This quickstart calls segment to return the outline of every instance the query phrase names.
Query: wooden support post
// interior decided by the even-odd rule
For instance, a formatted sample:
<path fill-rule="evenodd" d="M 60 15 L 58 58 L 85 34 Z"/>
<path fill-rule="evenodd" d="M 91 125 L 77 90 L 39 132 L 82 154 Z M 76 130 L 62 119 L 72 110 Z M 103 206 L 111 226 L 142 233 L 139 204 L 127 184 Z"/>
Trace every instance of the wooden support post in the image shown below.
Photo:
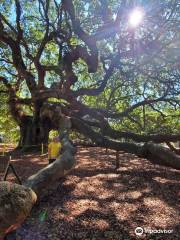
<path fill-rule="evenodd" d="M 3 181 L 7 181 L 6 180 L 9 170 L 9 166 L 10 162 L 9 160 L 6 166 L 6 168 L 4 174 Z"/>
<path fill-rule="evenodd" d="M 105 154 L 108 154 L 108 148 L 106 148 Z"/>
<path fill-rule="evenodd" d="M 41 147 L 41 155 L 45 154 L 44 153 L 44 144 L 42 142 Z"/>
<path fill-rule="evenodd" d="M 10 162 L 9 167 L 11 167 L 12 170 L 17 179 L 19 184 L 22 185 L 22 183 L 15 169 L 11 163 Z"/>
<path fill-rule="evenodd" d="M 116 151 L 116 169 L 115 167 L 116 171 L 119 167 L 119 151 Z"/>
<path fill-rule="evenodd" d="M 18 181 L 18 183 L 22 185 L 22 183 L 15 169 L 11 163 L 11 157 L 10 155 L 8 163 L 6 167 L 5 172 L 3 179 L 3 181 L 6 181 L 7 176 L 10 169 L 10 167 L 12 171 L 16 177 Z"/>

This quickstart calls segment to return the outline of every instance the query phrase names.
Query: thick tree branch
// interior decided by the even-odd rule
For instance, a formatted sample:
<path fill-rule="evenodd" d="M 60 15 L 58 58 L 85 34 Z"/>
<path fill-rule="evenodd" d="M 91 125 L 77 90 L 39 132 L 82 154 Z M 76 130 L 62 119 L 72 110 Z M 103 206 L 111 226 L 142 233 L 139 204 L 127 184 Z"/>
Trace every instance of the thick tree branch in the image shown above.
<path fill-rule="evenodd" d="M 29 72 L 27 70 L 22 57 L 20 46 L 17 42 L 18 41 L 13 40 L 12 37 L 10 37 L 4 29 L 2 22 L 0 17 L 0 41 L 1 41 L 6 44 L 11 48 L 12 54 L 13 63 L 19 74 L 25 78 L 30 91 L 33 95 L 33 92 L 36 88 L 36 83 L 33 75 Z"/>
<path fill-rule="evenodd" d="M 180 101 L 172 98 L 165 98 L 165 96 L 161 96 L 163 97 L 160 97 L 156 99 L 146 99 L 135 104 L 125 110 L 125 111 L 117 113 L 112 113 L 104 109 L 105 110 L 101 109 L 95 109 L 100 112 L 105 115 L 104 116 L 108 118 L 112 118 L 116 119 L 126 117 L 137 108 L 141 106 L 149 105 L 152 104 L 160 102 L 169 102 L 173 101 L 177 103 L 178 105 L 180 102 Z"/>
<path fill-rule="evenodd" d="M 2 81 L 6 88 L 7 88 L 9 96 L 9 101 L 8 99 L 9 107 L 10 111 L 15 120 L 19 123 L 21 123 L 21 120 L 24 115 L 24 113 L 20 105 L 19 106 L 18 97 L 16 95 L 16 91 L 14 87 L 12 86 L 11 85 L 7 80 L 7 79 L 1 76 L 0 77 L 0 81 Z"/>
<path fill-rule="evenodd" d="M 98 133 L 94 131 L 86 124 L 83 121 L 76 118 L 71 118 L 72 123 L 72 127 L 77 130 L 85 136 L 89 138 L 99 146 L 104 147 L 105 147 L 116 150 L 120 150 L 132 153 L 138 154 L 142 147 L 141 146 L 134 143 L 124 143 L 111 140 L 110 140 L 99 133 Z"/>
<path fill-rule="evenodd" d="M 62 3 L 62 4 L 64 8 L 69 14 L 72 22 L 73 30 L 78 36 L 78 37 L 86 43 L 89 48 L 91 52 L 92 61 L 97 67 L 98 63 L 98 50 L 96 45 L 96 41 L 84 31 L 80 25 L 80 23 L 79 19 L 76 18 L 75 13 L 74 6 L 72 2 L 72 0 L 63 0 Z"/>
<path fill-rule="evenodd" d="M 86 63 L 88 67 L 88 72 L 91 73 L 96 72 L 97 70 L 97 66 L 96 62 L 88 52 L 86 47 L 83 47 L 79 45 L 77 45 L 77 46 L 65 55 L 63 59 L 65 72 L 66 72 L 66 79 L 65 88 L 68 89 L 69 89 L 71 85 L 72 85 L 77 81 L 77 77 L 74 73 L 72 68 L 73 68 L 72 64 L 80 58 L 84 60 Z"/>
<path fill-rule="evenodd" d="M 175 142 L 180 141 L 180 134 L 152 134 L 146 135 L 142 134 L 138 134 L 128 131 L 121 131 L 115 130 L 112 128 L 110 126 L 107 121 L 104 120 L 103 122 L 91 121 L 87 121 L 87 120 L 83 122 L 87 123 L 90 127 L 91 126 L 101 129 L 101 132 L 103 136 L 105 136 L 109 137 L 113 139 L 130 139 L 136 142 L 150 142 L 150 141 L 158 143 L 162 143 L 167 141 L 170 142 Z"/>
<path fill-rule="evenodd" d="M 135 154 L 141 157 L 145 157 L 152 161 L 152 162 L 172 167 L 176 169 L 180 169 L 180 157 L 177 155 L 168 150 L 168 149 L 156 144 L 148 143 L 144 145 L 140 145 L 133 143 L 124 142 L 120 142 L 114 141 L 104 137 L 100 134 L 94 131 L 86 124 L 82 121 L 76 118 L 71 119 L 72 123 L 72 127 L 77 130 L 85 136 L 89 138 L 94 142 L 95 142 L 97 146 L 104 147 L 120 151 L 123 151 Z"/>
<path fill-rule="evenodd" d="M 21 28 L 20 19 L 21 21 L 20 17 L 21 19 L 21 8 L 19 0 L 15 0 L 16 10 L 16 22 L 18 34 L 17 36 L 17 40 L 18 44 L 20 44 L 20 40 L 21 42 L 23 36 L 23 32 Z"/>
<path fill-rule="evenodd" d="M 92 89 L 90 89 L 82 88 L 76 91 L 74 91 L 74 96 L 79 96 L 83 95 L 96 96 L 100 94 L 105 88 L 109 79 L 113 73 L 114 69 L 118 63 L 119 61 L 119 55 L 115 56 L 111 63 L 109 67 L 106 71 L 105 75 L 99 87 Z"/>

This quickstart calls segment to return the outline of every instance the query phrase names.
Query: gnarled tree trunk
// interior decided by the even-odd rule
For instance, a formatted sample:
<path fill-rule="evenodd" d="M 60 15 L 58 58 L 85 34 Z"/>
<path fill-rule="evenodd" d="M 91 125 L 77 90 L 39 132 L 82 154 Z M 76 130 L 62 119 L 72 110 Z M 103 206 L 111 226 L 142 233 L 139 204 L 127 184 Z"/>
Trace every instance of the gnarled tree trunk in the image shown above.
<path fill-rule="evenodd" d="M 19 147 L 27 148 L 32 147 L 40 146 L 42 143 L 47 144 L 48 142 L 49 132 L 51 129 L 51 125 L 49 120 L 47 119 L 42 119 L 44 120 L 38 119 L 40 120 L 34 120 L 33 117 L 29 116 L 24 116 L 20 124 L 20 134 Z"/>

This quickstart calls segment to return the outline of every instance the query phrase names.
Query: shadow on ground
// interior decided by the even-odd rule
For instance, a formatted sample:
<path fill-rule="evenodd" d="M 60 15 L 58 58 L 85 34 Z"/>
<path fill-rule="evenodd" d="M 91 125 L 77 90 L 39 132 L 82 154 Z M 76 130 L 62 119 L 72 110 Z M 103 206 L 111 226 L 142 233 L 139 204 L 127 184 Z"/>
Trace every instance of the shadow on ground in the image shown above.
<path fill-rule="evenodd" d="M 179 239 L 180 232 L 179 223 L 179 189 L 180 171 L 161 166 L 155 165 L 144 159 L 140 159 L 131 154 L 120 153 L 120 168 L 115 172 L 115 151 L 109 151 L 107 155 L 104 148 L 79 148 L 77 156 L 77 164 L 75 169 L 64 179 L 60 179 L 58 187 L 56 191 L 50 189 L 48 196 L 42 199 L 34 208 L 31 215 L 18 231 L 18 239 L 29 240 L 37 239 L 41 240 L 45 239 L 76 240 L 84 239 L 89 240 L 103 239 L 114 240 L 119 240 L 138 239 L 134 232 L 136 227 L 140 227 L 152 230 L 172 230 L 172 233 L 157 233 L 155 234 L 143 233 L 140 239 L 165 239 L 175 240 Z M 22 175 L 24 179 L 47 164 L 47 157 L 35 155 L 31 156 L 26 155 L 14 160 L 14 163 Z M 43 220 L 40 217 L 44 212 L 45 216 Z"/>

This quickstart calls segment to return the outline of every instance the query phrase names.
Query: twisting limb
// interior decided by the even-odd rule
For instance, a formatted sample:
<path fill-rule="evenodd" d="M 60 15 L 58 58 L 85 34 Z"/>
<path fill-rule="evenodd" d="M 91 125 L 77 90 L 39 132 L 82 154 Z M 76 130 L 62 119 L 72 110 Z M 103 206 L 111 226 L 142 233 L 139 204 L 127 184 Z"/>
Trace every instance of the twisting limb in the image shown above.
<path fill-rule="evenodd" d="M 86 124 L 81 120 L 76 118 L 71 118 L 73 128 L 80 132 L 85 136 L 86 136 L 92 140 L 92 142 L 95 142 L 97 146 L 113 149 L 117 151 L 123 151 L 135 154 L 141 157 L 143 157 L 147 158 L 153 162 L 164 165 L 169 166 L 176 169 L 180 169 L 180 156 L 177 155 L 166 148 L 160 145 L 151 143 L 147 143 L 143 145 L 141 145 L 131 142 L 132 143 L 126 142 L 122 142 L 114 141 L 105 137 L 99 133 L 94 131 L 91 127 Z"/>
<path fill-rule="evenodd" d="M 117 55 L 113 58 L 109 67 L 106 71 L 106 72 L 103 79 L 102 79 L 100 86 L 96 87 L 98 88 L 90 89 L 82 88 L 78 90 L 73 92 L 73 94 L 75 97 L 83 95 L 92 96 L 96 96 L 100 94 L 104 90 L 107 85 L 107 83 L 109 79 L 113 73 L 114 69 L 118 63 L 119 61 L 119 54 Z"/>
<path fill-rule="evenodd" d="M 9 108 L 11 112 L 12 115 L 17 122 L 18 123 L 20 124 L 23 117 L 24 117 L 24 113 L 20 104 L 21 103 L 22 103 L 21 101 L 26 104 L 27 103 L 26 99 L 19 99 L 16 94 L 16 89 L 9 83 L 5 77 L 1 76 L 0 77 L 0 81 L 2 81 L 6 88 L 8 92 L 9 98 L 8 102 L 9 104 Z"/>
<path fill-rule="evenodd" d="M 16 8 L 16 23 L 18 32 L 17 35 L 17 41 L 19 45 L 20 43 L 20 42 L 22 39 L 23 35 L 23 31 L 22 31 L 20 23 L 21 19 L 20 20 L 21 16 L 21 8 L 19 0 L 15 0 Z"/>

